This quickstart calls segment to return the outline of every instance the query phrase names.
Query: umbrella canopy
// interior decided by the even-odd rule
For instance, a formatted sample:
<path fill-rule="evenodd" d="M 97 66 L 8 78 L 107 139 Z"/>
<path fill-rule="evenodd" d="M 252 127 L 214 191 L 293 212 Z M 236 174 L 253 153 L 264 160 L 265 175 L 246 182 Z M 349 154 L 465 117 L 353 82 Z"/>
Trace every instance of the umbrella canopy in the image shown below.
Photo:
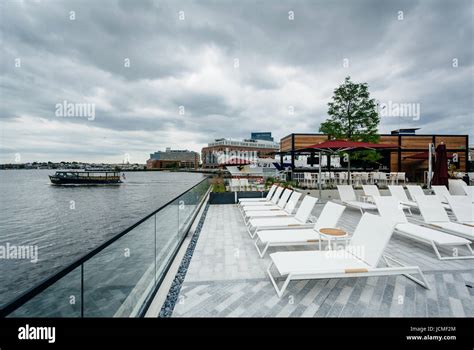
<path fill-rule="evenodd" d="M 413 155 L 404 157 L 402 158 L 406 159 L 410 159 L 423 160 L 428 160 L 429 158 L 429 152 L 420 152 Z M 453 155 L 447 155 L 447 159 L 452 159 L 453 157 Z"/>
<path fill-rule="evenodd" d="M 361 150 L 388 149 L 398 148 L 398 145 L 394 144 L 380 144 L 374 143 L 353 141 L 347 140 L 330 140 L 317 144 L 312 145 L 301 149 L 296 150 L 296 152 L 313 152 L 317 151 L 334 153 L 338 152 L 355 151 Z"/>
<path fill-rule="evenodd" d="M 435 162 L 434 175 L 432 181 L 432 185 L 443 185 L 448 186 L 448 168 L 447 159 L 446 146 L 443 144 L 439 144 L 436 148 L 436 158 Z"/>

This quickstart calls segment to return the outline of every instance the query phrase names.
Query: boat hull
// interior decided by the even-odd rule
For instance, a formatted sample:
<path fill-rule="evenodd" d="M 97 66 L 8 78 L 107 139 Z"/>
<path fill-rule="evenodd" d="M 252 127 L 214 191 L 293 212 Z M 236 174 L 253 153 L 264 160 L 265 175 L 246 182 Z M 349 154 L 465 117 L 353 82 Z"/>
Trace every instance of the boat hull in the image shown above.
<path fill-rule="evenodd" d="M 119 184 L 123 182 L 119 179 L 114 178 L 108 179 L 92 179 L 82 178 L 84 179 L 78 178 L 68 178 L 53 176 L 49 176 L 51 183 L 55 185 L 104 185 Z"/>

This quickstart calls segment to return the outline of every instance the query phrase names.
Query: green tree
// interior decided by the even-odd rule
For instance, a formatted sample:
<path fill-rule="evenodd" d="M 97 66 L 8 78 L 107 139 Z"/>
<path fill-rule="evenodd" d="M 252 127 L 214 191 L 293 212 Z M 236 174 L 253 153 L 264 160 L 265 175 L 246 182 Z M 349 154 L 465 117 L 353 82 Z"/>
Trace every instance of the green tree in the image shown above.
<path fill-rule="evenodd" d="M 330 139 L 345 139 L 354 141 L 375 142 L 379 141 L 378 128 L 380 120 L 375 99 L 370 98 L 367 83 L 355 83 L 350 80 L 350 77 L 346 77 L 344 83 L 335 89 L 332 101 L 328 103 L 328 115 L 330 116 L 325 122 L 321 123 L 319 131 L 329 135 Z M 382 157 L 375 151 L 360 151 L 351 154 L 351 159 L 359 159 L 374 162 Z"/>

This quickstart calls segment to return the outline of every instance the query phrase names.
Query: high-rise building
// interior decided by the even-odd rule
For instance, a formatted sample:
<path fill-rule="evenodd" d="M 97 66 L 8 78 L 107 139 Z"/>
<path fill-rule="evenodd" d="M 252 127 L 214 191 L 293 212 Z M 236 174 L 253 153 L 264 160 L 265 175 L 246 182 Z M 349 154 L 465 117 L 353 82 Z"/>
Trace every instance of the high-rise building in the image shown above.
<path fill-rule="evenodd" d="M 273 141 L 274 141 L 274 139 L 271 132 L 252 132 L 251 135 L 251 139 L 254 140 Z"/>

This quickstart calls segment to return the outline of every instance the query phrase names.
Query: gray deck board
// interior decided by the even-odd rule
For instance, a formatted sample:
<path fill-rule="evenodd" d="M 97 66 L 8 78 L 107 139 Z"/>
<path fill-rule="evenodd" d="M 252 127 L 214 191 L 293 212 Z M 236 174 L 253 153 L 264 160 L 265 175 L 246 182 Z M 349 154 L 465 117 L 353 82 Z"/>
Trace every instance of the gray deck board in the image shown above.
<path fill-rule="evenodd" d="M 380 316 L 399 317 L 474 317 L 474 290 L 465 286 L 474 284 L 474 264 L 472 260 L 439 261 L 430 246 L 396 235 L 392 237 L 385 251 L 406 264 L 420 266 L 432 287 L 427 290 L 402 276 L 355 278 L 324 280 L 308 280 L 291 282 L 282 298 L 278 298 L 266 274 L 266 269 L 270 261 L 268 254 L 275 251 L 317 249 L 317 246 L 285 248 L 271 248 L 263 260 L 258 256 L 252 240 L 246 232 L 240 212 L 235 205 L 211 205 L 208 212 L 190 265 L 172 316 L 177 317 L 351 317 L 376 317 Z M 352 233 L 361 216 L 359 211 L 347 208 L 338 225 Z M 318 204 L 313 213 L 317 217 L 323 206 Z"/>

